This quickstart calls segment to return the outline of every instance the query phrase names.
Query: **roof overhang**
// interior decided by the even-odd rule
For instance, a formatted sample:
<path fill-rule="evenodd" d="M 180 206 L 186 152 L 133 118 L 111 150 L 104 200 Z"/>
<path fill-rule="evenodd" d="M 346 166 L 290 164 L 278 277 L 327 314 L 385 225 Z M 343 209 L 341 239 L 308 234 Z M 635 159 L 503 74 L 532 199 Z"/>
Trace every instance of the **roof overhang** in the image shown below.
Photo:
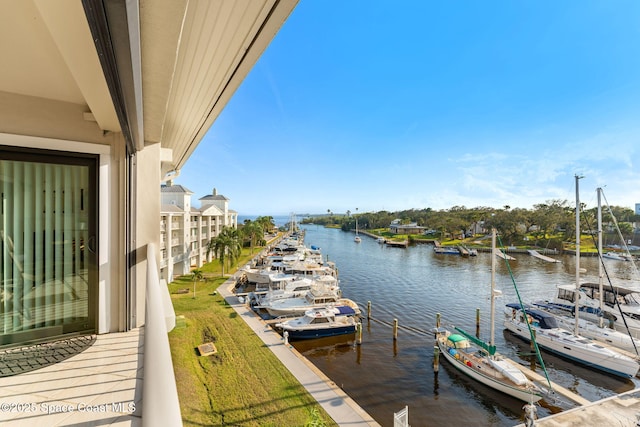
<path fill-rule="evenodd" d="M 3 59 L 0 76 L 0 132 L 113 144 L 113 135 L 120 135 L 131 152 L 139 151 L 147 145 L 160 143 L 163 149 L 162 172 L 179 171 L 296 5 L 298 0 L 103 0 L 0 0 L 0 53 Z"/>

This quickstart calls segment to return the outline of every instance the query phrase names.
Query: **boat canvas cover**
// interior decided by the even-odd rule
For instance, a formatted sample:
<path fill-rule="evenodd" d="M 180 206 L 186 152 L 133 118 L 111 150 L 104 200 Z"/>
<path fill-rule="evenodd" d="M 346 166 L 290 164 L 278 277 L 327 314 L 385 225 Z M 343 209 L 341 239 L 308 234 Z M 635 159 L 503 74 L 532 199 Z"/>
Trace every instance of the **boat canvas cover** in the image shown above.
<path fill-rule="evenodd" d="M 450 343 L 451 347 L 458 348 L 465 348 L 469 347 L 469 343 L 468 341 L 464 336 L 456 334 L 452 334 L 447 337 L 447 338 Z"/>
<path fill-rule="evenodd" d="M 457 327 L 455 329 L 467 339 L 472 341 L 475 344 L 483 349 L 488 352 L 489 355 L 494 355 L 496 352 L 496 345 L 490 345 L 484 341 L 476 337 Z"/>
<path fill-rule="evenodd" d="M 512 366 L 508 361 L 504 360 L 500 360 L 488 359 L 493 367 L 504 375 L 517 385 L 524 385 L 528 383 L 526 376 L 517 368 Z"/>
<path fill-rule="evenodd" d="M 524 311 L 521 307 L 520 304 L 514 303 L 510 303 L 506 306 L 515 310 L 519 310 L 523 311 L 527 314 L 537 321 L 542 329 L 553 329 L 560 328 L 556 318 L 552 315 L 548 313 L 538 310 L 532 308 L 528 305 L 525 305 Z"/>
<path fill-rule="evenodd" d="M 355 316 L 356 314 L 355 310 L 351 307 L 347 306 L 339 306 L 335 307 L 336 311 L 336 314 L 339 315 Z"/>

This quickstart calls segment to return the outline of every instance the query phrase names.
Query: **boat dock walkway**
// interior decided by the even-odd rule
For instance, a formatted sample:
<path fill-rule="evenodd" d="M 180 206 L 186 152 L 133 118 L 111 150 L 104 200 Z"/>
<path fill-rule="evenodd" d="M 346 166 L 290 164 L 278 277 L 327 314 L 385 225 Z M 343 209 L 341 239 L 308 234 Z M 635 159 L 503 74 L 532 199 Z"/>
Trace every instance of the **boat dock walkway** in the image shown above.
<path fill-rule="evenodd" d="M 408 240 L 398 241 L 390 240 L 386 240 L 385 243 L 387 246 L 394 247 L 408 247 Z"/>
<path fill-rule="evenodd" d="M 515 260 L 517 259 L 513 257 L 501 251 L 502 250 L 495 249 L 494 252 L 495 255 L 503 259 L 510 260 Z"/>
<path fill-rule="evenodd" d="M 233 276 L 218 288 L 218 292 L 224 297 L 226 301 L 296 378 L 337 424 L 343 426 L 379 427 L 381 426 L 339 387 L 290 345 L 284 343 L 283 338 L 245 304 L 241 303 L 232 291 L 235 285 L 235 280 Z"/>
<path fill-rule="evenodd" d="M 560 263 L 561 261 L 551 257 L 548 257 L 539 253 L 538 251 L 534 250 L 528 250 L 527 252 L 531 255 L 539 259 L 549 262 L 556 263 Z"/>
<path fill-rule="evenodd" d="M 574 402 L 580 405 L 588 405 L 592 403 L 590 401 L 576 394 L 565 388 L 554 383 L 551 383 L 554 392 L 569 399 Z M 514 366 L 521 370 L 528 378 L 544 385 L 548 385 L 546 378 L 530 369 L 523 366 L 512 360 L 507 358 L 506 360 L 510 362 Z"/>
<path fill-rule="evenodd" d="M 459 251 L 462 256 L 469 256 L 470 254 L 470 252 L 466 247 L 462 246 L 457 246 L 458 251 Z"/>
<path fill-rule="evenodd" d="M 637 426 L 638 414 L 640 414 L 640 389 L 635 389 L 630 391 L 565 411 L 542 418 L 535 421 L 535 427 L 556 427 L 579 426 Z M 516 427 L 524 427 L 523 423 Z"/>

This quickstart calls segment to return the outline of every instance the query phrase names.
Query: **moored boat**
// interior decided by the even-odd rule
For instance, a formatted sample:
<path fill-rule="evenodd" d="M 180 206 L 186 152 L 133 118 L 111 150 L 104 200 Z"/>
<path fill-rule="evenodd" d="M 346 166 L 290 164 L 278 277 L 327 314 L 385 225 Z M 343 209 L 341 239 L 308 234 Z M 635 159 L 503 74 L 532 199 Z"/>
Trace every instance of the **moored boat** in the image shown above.
<path fill-rule="evenodd" d="M 344 305 L 352 307 L 360 315 L 360 310 L 355 302 L 349 299 L 341 297 L 339 290 L 333 290 L 323 285 L 314 285 L 304 296 L 274 300 L 262 306 L 272 317 L 296 315 L 301 316 L 309 309 L 322 308 L 329 306 L 337 306 Z"/>
<path fill-rule="evenodd" d="M 283 333 L 286 331 L 289 339 L 310 339 L 355 333 L 357 322 L 355 318 L 356 314 L 355 310 L 351 307 L 347 306 L 338 306 L 336 307 L 318 308 L 305 311 L 303 316 L 285 320 L 276 324 L 276 328 L 282 329 Z"/>
<path fill-rule="evenodd" d="M 640 339 L 640 290 L 637 286 L 605 285 L 600 293 L 601 284 L 592 282 L 582 282 L 577 291 L 575 286 L 570 284 L 557 286 L 557 291 L 553 301 L 548 303 L 571 314 L 575 312 L 575 295 L 578 294 L 579 316 L 584 319 L 597 323 L 602 320 L 605 324 L 623 333 L 629 332 L 634 338 Z M 602 298 L 602 306 L 600 300 Z"/>
<path fill-rule="evenodd" d="M 559 326 L 557 320 L 553 315 L 529 306 L 522 307 L 517 303 L 510 303 L 506 305 L 503 324 L 506 329 L 525 341 L 531 341 L 529 328 L 535 332 L 535 339 L 538 345 L 544 349 L 592 368 L 625 378 L 630 378 L 636 375 L 640 367 L 637 361 L 620 353 L 599 344 L 590 339 L 577 335 Z"/>
<path fill-rule="evenodd" d="M 438 323 L 435 330 L 436 342 L 440 352 L 455 368 L 477 381 L 494 389 L 531 404 L 540 400 L 543 396 L 542 390 L 526 377 L 523 372 L 505 357 L 496 352 L 496 347 L 494 343 L 495 327 L 494 323 L 495 299 L 501 292 L 495 290 L 495 282 L 496 260 L 494 255 L 491 266 L 492 275 L 491 282 L 491 311 L 490 338 L 488 343 L 471 335 L 459 328 L 455 328 L 458 333 L 454 333 L 440 328 Z M 494 228 L 491 245 L 495 248 L 496 242 L 496 232 Z"/>
<path fill-rule="evenodd" d="M 455 368 L 479 382 L 525 402 L 536 402 L 543 397 L 543 392 L 516 367 L 500 355 L 495 354 L 495 347 L 492 348 L 472 345 L 466 335 L 451 333 L 447 331 L 437 336 L 437 344 L 441 353 Z"/>
<path fill-rule="evenodd" d="M 453 247 L 438 246 L 434 246 L 434 252 L 437 254 L 443 254 L 460 255 L 460 251 L 457 248 Z"/>
<path fill-rule="evenodd" d="M 634 338 L 628 333 L 624 333 L 608 326 L 610 322 L 602 322 L 602 325 L 585 319 L 578 318 L 579 329 L 579 335 L 611 346 L 623 350 L 637 354 L 640 350 L 640 340 Z M 575 317 L 564 310 L 557 308 L 555 305 L 544 302 L 534 302 L 532 305 L 555 316 L 558 323 L 564 329 L 571 330 L 575 330 Z"/>
<path fill-rule="evenodd" d="M 607 252 L 603 254 L 602 253 L 602 258 L 615 260 L 622 261 L 629 261 L 633 260 L 627 255 L 614 252 Z"/>

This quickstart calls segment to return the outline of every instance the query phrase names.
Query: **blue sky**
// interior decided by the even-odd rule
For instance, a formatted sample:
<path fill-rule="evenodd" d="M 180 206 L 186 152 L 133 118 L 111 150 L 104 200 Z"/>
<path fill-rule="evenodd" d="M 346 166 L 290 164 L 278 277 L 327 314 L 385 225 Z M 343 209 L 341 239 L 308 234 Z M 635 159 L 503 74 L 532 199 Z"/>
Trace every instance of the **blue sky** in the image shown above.
<path fill-rule="evenodd" d="M 574 175 L 584 175 L 580 183 L 581 201 L 595 207 L 596 187 L 603 187 L 608 204 L 633 208 L 640 200 L 640 1 L 449 1 L 301 0 L 182 170 L 176 182 L 194 191 L 194 200 L 211 193 L 213 187 L 230 199 L 230 207 L 243 215 L 275 215 L 303 213 L 395 211 L 414 208 L 446 209 L 454 206 L 529 207 L 555 199 L 575 201 Z"/>

